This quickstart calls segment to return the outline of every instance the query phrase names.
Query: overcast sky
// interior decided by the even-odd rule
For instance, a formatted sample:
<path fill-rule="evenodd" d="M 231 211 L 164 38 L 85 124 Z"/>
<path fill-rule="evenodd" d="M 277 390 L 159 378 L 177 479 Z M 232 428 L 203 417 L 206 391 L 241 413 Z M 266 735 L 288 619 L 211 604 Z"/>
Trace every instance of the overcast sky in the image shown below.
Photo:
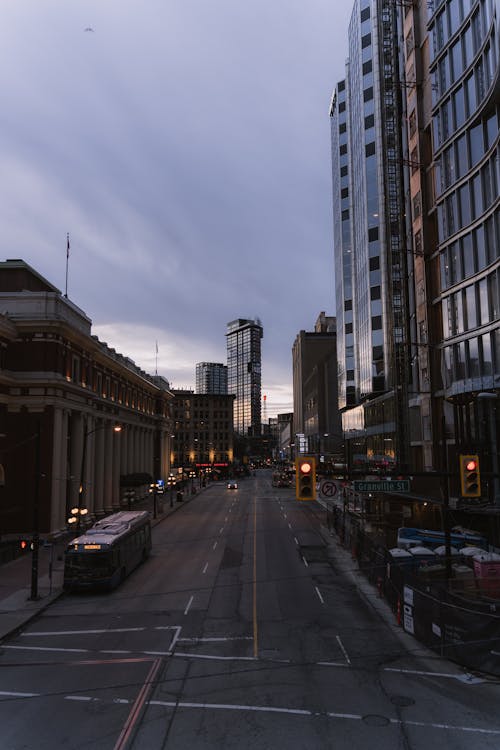
<path fill-rule="evenodd" d="M 175 387 L 194 387 L 197 361 L 226 362 L 226 323 L 237 318 L 260 318 L 264 328 L 261 392 L 267 395 L 267 417 L 292 408 L 292 344 L 299 330 L 311 330 L 320 311 L 335 315 L 331 191 L 329 104 L 334 84 L 344 76 L 351 0 L 59 0 L 2 0 L 0 43 L 1 118 L 0 137 L 0 210 L 2 259 L 22 258 L 65 293 L 66 233 L 70 234 L 68 297 L 93 320 L 92 332 L 153 375 L 158 341 L 158 371 Z"/>

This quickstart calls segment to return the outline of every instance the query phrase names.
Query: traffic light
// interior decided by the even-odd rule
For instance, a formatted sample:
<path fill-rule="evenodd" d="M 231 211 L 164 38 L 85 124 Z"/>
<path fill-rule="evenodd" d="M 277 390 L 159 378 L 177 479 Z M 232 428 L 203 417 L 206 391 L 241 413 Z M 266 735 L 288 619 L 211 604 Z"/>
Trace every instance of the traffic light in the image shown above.
<path fill-rule="evenodd" d="M 296 459 L 296 500 L 316 500 L 316 466 L 314 457 L 301 457 Z"/>
<path fill-rule="evenodd" d="M 476 498 L 481 496 L 481 487 L 480 478 L 479 459 L 478 455 L 460 455 L 459 460 L 461 491 L 462 497 L 469 498 Z"/>

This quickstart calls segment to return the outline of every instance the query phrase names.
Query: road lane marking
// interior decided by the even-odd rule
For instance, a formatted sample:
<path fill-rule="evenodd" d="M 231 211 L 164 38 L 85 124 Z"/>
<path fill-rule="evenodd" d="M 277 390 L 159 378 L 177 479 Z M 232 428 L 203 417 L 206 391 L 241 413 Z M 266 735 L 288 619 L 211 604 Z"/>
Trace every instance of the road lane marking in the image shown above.
<path fill-rule="evenodd" d="M 184 611 L 184 615 L 187 615 L 188 613 L 194 598 L 194 596 L 192 595 L 189 600 L 187 605 Z"/>
<path fill-rule="evenodd" d="M 291 531 L 292 529 L 292 527 L 290 523 L 288 523 L 288 526 Z"/>
<path fill-rule="evenodd" d="M 312 716 L 313 712 L 309 710 L 281 708 L 282 707 L 259 706 L 224 704 L 194 703 L 195 702 L 177 702 L 153 700 L 148 704 L 160 706 L 169 707 L 209 709 L 210 710 L 214 709 L 261 712 L 278 713 L 301 715 L 304 716 Z"/>
<path fill-rule="evenodd" d="M 330 712 L 280 707 L 238 704 L 208 703 L 202 703 L 179 701 L 164 701 L 154 699 L 143 702 L 143 705 L 155 706 L 176 709 L 180 708 L 210 710 L 244 711 L 305 716 L 325 716 L 333 719 L 361 721 L 365 718 L 365 714 L 354 714 L 342 712 Z M 500 736 L 500 729 L 490 729 L 486 728 L 452 724 L 399 719 L 386 717 L 391 725 L 419 727 L 426 729 L 437 729 L 449 732 L 461 732 L 469 734 L 476 734 L 494 736 Z M 0 695 L 9 698 L 28 698 L 47 697 L 42 693 L 35 693 L 8 691 L 0 691 Z M 79 696 L 69 695 L 60 697 L 64 700 L 72 700 L 82 702 L 92 701 L 105 703 L 109 702 L 104 699 L 87 696 Z M 133 702 L 128 699 L 118 698 L 112 698 L 111 703 L 128 705 Z M 147 683 L 148 678 L 151 684 L 151 672 L 143 686 L 151 687 Z M 116 744 L 114 750 L 120 747 Z"/>
<path fill-rule="evenodd" d="M 351 665 L 351 662 L 346 650 L 340 638 L 337 634 L 336 639 L 348 664 Z"/>
<path fill-rule="evenodd" d="M 297 538 L 295 537 L 294 536 L 294 540 L 297 546 L 299 546 L 299 542 Z"/>
<path fill-rule="evenodd" d="M 219 531 L 219 535 L 221 535 L 223 533 L 224 527 L 221 527 Z"/>
<path fill-rule="evenodd" d="M 177 657 L 199 659 L 203 660 L 226 661 L 256 661 L 258 657 L 250 656 L 222 656 L 206 654 L 198 654 L 183 652 L 176 651 L 174 655 Z"/>
<path fill-rule="evenodd" d="M 37 631 L 24 633 L 20 633 L 21 637 L 44 636 L 66 635 L 89 634 L 99 634 L 116 632 L 114 633 L 129 632 L 138 632 L 146 630 L 146 627 L 133 627 L 129 628 L 101 629 L 74 630 L 58 631 Z"/>
<path fill-rule="evenodd" d="M 79 701 L 88 701 L 97 700 L 99 699 L 94 699 L 90 696 L 79 696 L 67 695 L 69 696 L 64 696 L 64 700 Z"/>
<path fill-rule="evenodd" d="M 64 648 L 50 647 L 37 647 L 23 646 L 3 645 L 1 649 L 18 650 L 43 651 L 59 652 L 80 653 L 88 653 L 89 649 Z"/>
<path fill-rule="evenodd" d="M 334 667 L 347 668 L 349 665 L 345 663 L 333 662 L 325 662 L 321 661 L 316 663 L 319 666 L 325 666 Z"/>
<path fill-rule="evenodd" d="M 301 555 L 304 564 L 307 568 L 308 566 L 308 564 L 306 559 L 302 556 Z"/>
<path fill-rule="evenodd" d="M 121 650 L 110 649 L 106 650 L 101 650 L 100 653 L 115 654 L 127 654 L 131 653 L 130 650 Z"/>
<path fill-rule="evenodd" d="M 317 586 L 315 586 L 315 589 L 318 596 L 322 604 L 324 604 L 324 599 L 319 590 Z"/>
<path fill-rule="evenodd" d="M 144 683 L 137 697 L 127 718 L 113 750 L 121 750 L 126 747 L 131 736 L 135 725 L 140 717 L 148 695 L 152 690 L 154 686 L 154 682 L 162 663 L 160 659 L 156 659 L 153 663 Z"/>
<path fill-rule="evenodd" d="M 202 572 L 204 575 L 206 572 L 208 567 L 208 563 L 207 561 Z"/>
<path fill-rule="evenodd" d="M 41 694 L 37 693 L 20 692 L 10 691 L 0 691 L 0 696 L 11 697 L 27 698 L 28 697 L 37 697 Z"/>
<path fill-rule="evenodd" d="M 296 709 L 281 707 L 229 704 L 203 703 L 151 700 L 148 705 L 162 706 L 170 708 L 187 708 L 211 710 L 223 710 L 277 713 L 304 716 L 327 716 L 328 718 L 359 721 L 364 721 L 365 715 L 340 712 L 330 712 Z M 387 720 L 392 724 L 404 727 L 409 726 L 422 727 L 428 729 L 441 729 L 454 732 L 476 733 L 496 736 L 500 735 L 500 729 L 487 729 L 479 727 L 459 726 L 441 723 L 410 721 L 393 718 Z"/>
<path fill-rule="evenodd" d="M 218 543 L 219 542 L 215 541 L 212 548 L 214 551 L 216 548 Z"/>
<path fill-rule="evenodd" d="M 228 642 L 240 640 L 253 640 L 253 636 L 230 636 L 226 637 L 193 637 L 179 638 L 178 641 L 181 642 L 189 642 L 193 643 L 204 642 Z"/>
<path fill-rule="evenodd" d="M 467 673 L 463 674 L 443 673 L 427 671 L 415 670 L 399 668 L 389 668 L 385 667 L 383 671 L 415 675 L 435 677 L 455 679 L 466 684 L 478 684 L 488 682 L 485 679 L 476 677 Z"/>

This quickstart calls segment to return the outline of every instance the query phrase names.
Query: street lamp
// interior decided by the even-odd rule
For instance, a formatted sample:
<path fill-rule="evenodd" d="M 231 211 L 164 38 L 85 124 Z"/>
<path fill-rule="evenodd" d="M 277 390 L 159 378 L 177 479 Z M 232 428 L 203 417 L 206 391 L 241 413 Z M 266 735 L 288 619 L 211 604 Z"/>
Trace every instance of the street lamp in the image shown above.
<path fill-rule="evenodd" d="M 79 532 L 81 524 L 81 517 L 85 515 L 89 511 L 85 508 L 84 497 L 84 476 L 86 463 L 87 441 L 90 435 L 107 427 L 107 423 L 102 424 L 91 430 L 87 430 L 87 425 L 85 422 L 85 428 L 83 436 L 83 442 L 79 489 L 78 500 L 77 513 L 72 516 L 77 524 L 76 528 Z M 117 433 L 121 432 L 122 428 L 119 424 L 113 426 L 113 432 Z M 67 522 L 71 522 L 69 518 Z M 84 509 L 85 513 L 82 512 Z"/>
<path fill-rule="evenodd" d="M 150 484 L 149 493 L 154 495 L 153 496 L 153 518 L 156 519 L 157 515 L 157 494 L 158 486 L 156 482 Z"/>
<path fill-rule="evenodd" d="M 81 518 L 88 514 L 88 509 L 86 508 L 75 507 L 70 510 L 71 515 L 67 520 L 67 522 L 72 528 L 74 524 L 76 524 L 75 528 L 79 531 L 81 526 Z"/>
<path fill-rule="evenodd" d="M 167 486 L 169 487 L 170 493 L 170 508 L 174 507 L 173 506 L 173 489 L 176 483 L 175 476 L 171 473 L 170 473 L 167 480 Z"/>

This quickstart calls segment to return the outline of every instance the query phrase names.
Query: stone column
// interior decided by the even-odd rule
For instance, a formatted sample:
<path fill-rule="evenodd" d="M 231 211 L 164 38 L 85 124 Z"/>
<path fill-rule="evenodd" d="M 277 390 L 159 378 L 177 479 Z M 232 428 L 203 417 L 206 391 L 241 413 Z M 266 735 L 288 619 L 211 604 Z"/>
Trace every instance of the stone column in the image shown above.
<path fill-rule="evenodd" d="M 113 434 L 109 424 L 107 422 L 103 430 L 104 436 L 104 507 L 105 513 L 109 513 L 113 512 Z"/>
<path fill-rule="evenodd" d="M 66 445 L 66 435 L 63 431 L 63 410 L 58 407 L 54 407 L 53 414 L 53 451 L 51 481 L 50 504 L 50 526 L 49 531 L 54 532 L 64 528 L 66 524 L 65 482 L 66 478 L 66 464 L 62 449 L 62 444 Z"/>
<path fill-rule="evenodd" d="M 93 516 L 95 504 L 93 476 L 95 445 L 95 433 L 93 432 L 95 428 L 93 417 L 86 417 L 86 425 L 84 433 L 84 441 L 86 436 L 85 461 L 83 477 L 83 506 L 88 509 L 87 520 Z"/>
<path fill-rule="evenodd" d="M 120 441 L 122 436 L 120 432 L 114 432 L 111 428 L 111 433 L 113 442 L 112 446 L 113 456 L 112 483 L 112 502 L 114 510 L 119 510 L 121 505 L 120 488 L 121 458 L 121 445 Z"/>
<path fill-rule="evenodd" d="M 71 437 L 70 474 L 70 509 L 78 507 L 81 469 L 83 446 L 83 432 L 84 426 L 81 412 L 72 412 L 70 421 Z"/>
<path fill-rule="evenodd" d="M 94 512 L 97 518 L 101 517 L 105 514 L 104 507 L 104 430 L 100 424 L 98 429 L 94 435 L 94 453 L 95 457 L 94 466 Z"/>

